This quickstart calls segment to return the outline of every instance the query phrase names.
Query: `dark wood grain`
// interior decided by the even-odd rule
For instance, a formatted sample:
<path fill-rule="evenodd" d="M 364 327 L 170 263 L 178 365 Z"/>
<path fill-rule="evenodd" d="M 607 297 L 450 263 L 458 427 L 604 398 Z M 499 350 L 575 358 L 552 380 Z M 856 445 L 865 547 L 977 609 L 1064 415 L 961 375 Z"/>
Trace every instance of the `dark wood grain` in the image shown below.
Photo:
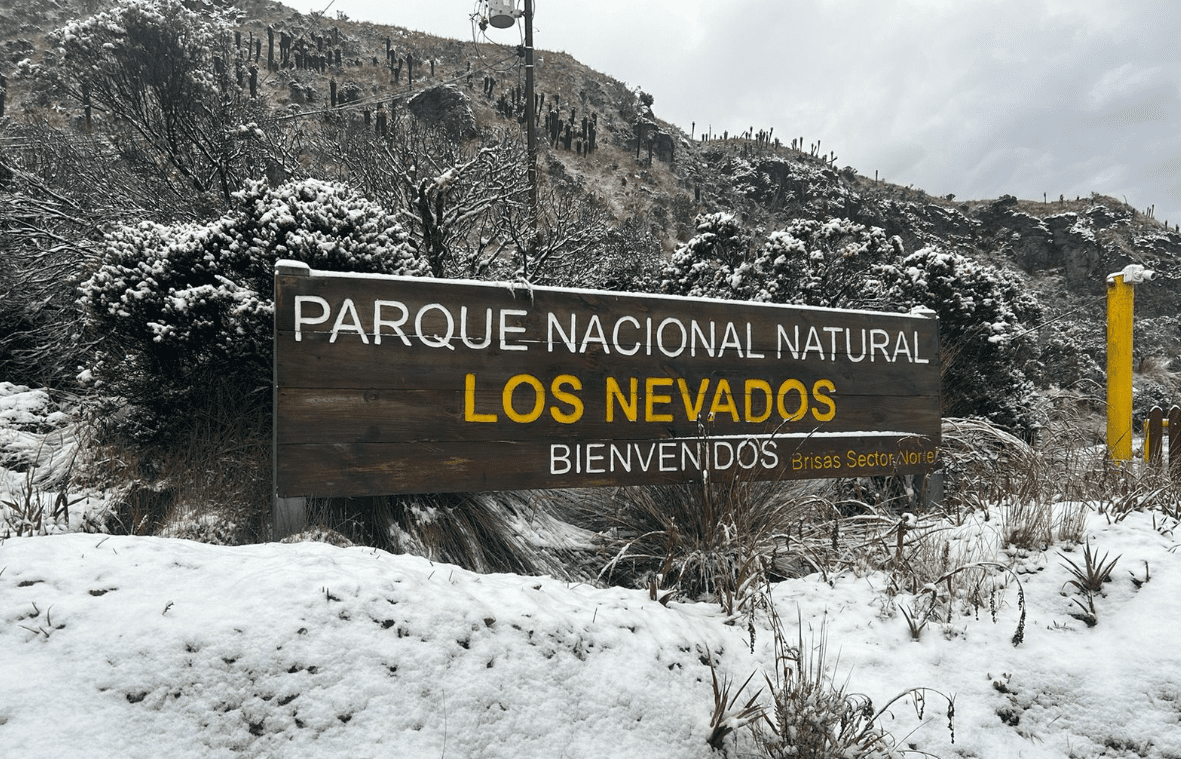
<path fill-rule="evenodd" d="M 936 464 L 940 424 L 938 321 L 928 317 L 680 298 L 406 278 L 348 276 L 314 272 L 309 276 L 278 275 L 276 279 L 275 419 L 277 484 L 281 495 L 353 495 L 674 482 L 701 472 L 642 470 L 554 475 L 550 470 L 552 446 L 615 445 L 634 450 L 708 435 L 775 436 L 777 447 L 790 441 L 809 456 L 854 455 L 844 467 L 756 467 L 751 473 L 763 478 L 825 477 L 927 471 Z M 895 452 L 905 440 L 921 440 L 921 461 L 857 464 L 858 451 L 884 445 Z"/>

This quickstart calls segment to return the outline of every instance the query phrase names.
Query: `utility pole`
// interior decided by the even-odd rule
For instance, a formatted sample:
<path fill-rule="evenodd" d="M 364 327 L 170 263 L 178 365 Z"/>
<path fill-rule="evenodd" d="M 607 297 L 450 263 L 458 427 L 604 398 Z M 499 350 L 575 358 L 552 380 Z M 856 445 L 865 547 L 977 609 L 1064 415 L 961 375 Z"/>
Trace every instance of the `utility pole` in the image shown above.
<path fill-rule="evenodd" d="M 525 50 L 526 92 L 527 172 L 531 209 L 536 223 L 538 203 L 536 155 L 537 147 L 534 84 L 534 50 L 532 25 L 533 13 L 533 0 L 524 0 Z"/>

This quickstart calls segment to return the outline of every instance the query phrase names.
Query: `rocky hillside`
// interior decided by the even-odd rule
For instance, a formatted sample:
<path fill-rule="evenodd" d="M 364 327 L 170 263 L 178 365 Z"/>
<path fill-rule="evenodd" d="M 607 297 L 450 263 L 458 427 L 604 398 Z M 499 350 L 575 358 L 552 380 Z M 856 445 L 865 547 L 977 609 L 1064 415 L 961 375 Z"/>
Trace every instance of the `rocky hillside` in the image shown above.
<path fill-rule="evenodd" d="M 1157 270 L 1162 276 L 1138 290 L 1138 315 L 1159 320 L 1158 329 L 1148 330 L 1145 350 L 1172 358 L 1179 354 L 1175 304 L 1181 301 L 1181 231 L 1103 195 L 1041 202 L 1012 198 L 963 201 L 871 179 L 797 137 L 782 138 L 763 131 L 705 139 L 661 120 L 650 98 L 560 52 L 539 51 L 536 83 L 541 168 L 550 179 L 602 203 L 616 223 L 645 228 L 668 252 L 691 237 L 698 213 L 731 212 L 752 230 L 779 228 L 792 218 L 846 217 L 899 236 L 908 251 L 938 245 L 1009 269 L 1037 292 L 1050 317 L 1068 314 L 1095 325 L 1101 317 L 1105 275 L 1133 261 Z M 471 140 L 502 129 L 519 135 L 524 111 L 524 66 L 517 48 L 440 38 L 407 29 L 295 11 L 269 0 L 238 0 L 230 6 L 237 13 L 236 68 L 243 82 L 257 66 L 257 90 L 272 110 L 295 123 L 311 125 L 329 107 L 347 109 L 360 129 L 378 129 L 402 109 Z M 46 33 L 74 18 L 98 11 L 108 0 L 51 0 L 33 5 L 22 0 L 0 0 L 0 72 L 7 75 L 7 103 L 0 126 L 0 160 L 10 161 L 20 123 L 39 120 L 81 125 L 81 104 L 33 88 L 17 75 L 20 61 L 43 56 Z M 299 160 L 311 166 L 320 158 L 303 153 Z M 192 0 L 192 6 L 209 6 L 209 0 Z"/>

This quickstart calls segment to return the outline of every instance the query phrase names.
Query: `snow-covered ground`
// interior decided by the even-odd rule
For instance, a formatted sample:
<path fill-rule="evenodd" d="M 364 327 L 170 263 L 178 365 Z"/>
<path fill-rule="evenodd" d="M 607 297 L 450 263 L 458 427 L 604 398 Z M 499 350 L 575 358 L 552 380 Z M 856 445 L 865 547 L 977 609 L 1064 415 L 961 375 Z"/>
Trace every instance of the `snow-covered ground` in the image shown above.
<path fill-rule="evenodd" d="M 755 614 L 754 641 L 746 620 L 727 620 L 716 603 L 661 604 L 642 591 L 571 584 L 545 577 L 481 575 L 420 558 L 314 543 L 213 546 L 188 541 L 72 532 L 0 541 L 0 757 L 380 757 L 553 759 L 560 757 L 721 757 L 706 745 L 714 703 L 710 659 L 735 688 L 755 672 L 743 702 L 772 676 L 774 642 L 765 613 Z M 880 720 L 900 747 L 940 757 L 1181 757 L 1181 555 L 1170 518 L 1144 511 L 1116 521 L 1092 512 L 1086 527 L 1095 554 L 1119 559 L 1091 627 L 1076 619 L 1063 555 L 1081 564 L 1081 545 L 1010 556 L 1027 606 L 1023 643 L 1012 645 L 1019 618 L 1019 585 L 1009 574 L 994 617 L 987 606 L 930 622 L 915 641 L 902 611 L 919 602 L 880 572 L 850 570 L 777 583 L 769 594 L 792 643 L 802 623 L 805 648 L 827 639 L 827 664 L 837 686 L 869 696 L 877 707 L 909 688 L 930 687 L 955 699 L 950 732 L 947 700 L 929 692 L 920 718 L 910 697 L 893 703 Z M 962 545 L 993 543 L 998 516 L 964 524 Z M 756 756 L 750 734 L 741 731 L 728 756 Z"/>
<path fill-rule="evenodd" d="M 399 756 L 404 757 L 705 757 L 713 699 L 706 651 L 713 651 L 721 671 L 740 682 L 752 672 L 771 669 L 771 635 L 757 626 L 753 656 L 744 625 L 730 626 L 714 603 L 661 605 L 640 591 L 572 585 L 546 578 L 477 574 L 418 558 L 315 543 L 223 547 L 156 538 L 64 534 L 7 540 L 0 547 L 0 742 L 11 757 Z M 1173 539 L 1154 530 L 1152 514 L 1133 514 L 1117 525 L 1092 516 L 1093 549 L 1120 558 L 1092 629 L 1073 618 L 1057 551 L 1032 556 L 1021 565 L 1028 616 L 1022 645 L 1011 644 L 1018 617 L 1015 588 L 1009 588 L 995 624 L 987 612 L 930 624 L 915 642 L 880 573 L 813 576 L 777 584 L 772 596 L 794 639 L 797 612 L 812 641 L 823 623 L 837 681 L 881 704 L 904 689 L 925 685 L 955 696 L 954 743 L 947 727 L 946 703 L 931 695 L 921 722 L 907 701 L 896 703 L 881 724 L 907 744 L 940 757 L 1181 757 L 1181 559 Z"/>

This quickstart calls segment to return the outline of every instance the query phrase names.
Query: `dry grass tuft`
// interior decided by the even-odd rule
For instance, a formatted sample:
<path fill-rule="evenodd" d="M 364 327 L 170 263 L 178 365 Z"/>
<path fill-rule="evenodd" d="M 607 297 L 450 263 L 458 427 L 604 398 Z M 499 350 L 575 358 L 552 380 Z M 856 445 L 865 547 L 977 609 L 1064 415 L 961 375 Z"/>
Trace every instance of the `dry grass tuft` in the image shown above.
<path fill-rule="evenodd" d="M 179 428 L 163 445 L 134 444 L 104 430 L 105 420 L 97 420 L 91 429 L 86 462 L 80 462 L 84 484 L 113 492 L 110 511 L 92 528 L 117 534 L 156 535 L 230 545 L 260 542 L 269 538 L 269 518 L 271 506 L 271 437 L 269 416 L 245 411 L 258 407 L 251 394 L 226 384 L 209 386 L 207 397 L 193 407 L 188 425 Z"/>
<path fill-rule="evenodd" d="M 826 539 L 814 529 L 822 512 L 831 520 L 831 505 L 811 494 L 807 488 L 737 479 L 723 482 L 697 482 L 683 485 L 622 488 L 611 492 L 608 501 L 589 493 L 576 507 L 575 521 L 598 533 L 601 554 L 608 559 L 598 574 L 602 580 L 645 588 L 654 579 L 658 587 L 675 589 L 679 597 L 717 600 L 729 615 L 748 609 L 746 602 L 762 577 L 815 572 L 816 550 L 805 550 L 805 542 L 814 546 Z"/>
<path fill-rule="evenodd" d="M 866 695 L 848 692 L 846 684 L 838 684 L 829 666 L 825 623 L 805 641 L 802 620 L 797 619 L 797 634 L 794 639 L 788 639 L 782 620 L 772 606 L 769 611 L 774 639 L 775 670 L 773 676 L 765 676 L 772 703 L 752 724 L 752 732 L 761 755 L 771 759 L 845 757 L 852 759 L 881 759 L 898 755 L 897 740 L 879 725 L 879 719 L 893 704 L 906 699 L 913 701 L 919 721 L 923 719 L 927 694 L 936 694 L 947 701 L 946 718 L 954 740 L 954 698 L 927 688 L 904 690 L 878 709 Z"/>
<path fill-rule="evenodd" d="M 338 536 L 352 543 L 373 546 L 395 553 L 405 553 L 454 564 L 476 572 L 509 572 L 526 575 L 547 574 L 568 579 L 586 579 L 580 568 L 589 563 L 591 536 L 557 518 L 545 493 L 500 492 L 496 493 L 449 493 L 317 500 L 309 504 L 308 521 L 315 531 Z"/>

